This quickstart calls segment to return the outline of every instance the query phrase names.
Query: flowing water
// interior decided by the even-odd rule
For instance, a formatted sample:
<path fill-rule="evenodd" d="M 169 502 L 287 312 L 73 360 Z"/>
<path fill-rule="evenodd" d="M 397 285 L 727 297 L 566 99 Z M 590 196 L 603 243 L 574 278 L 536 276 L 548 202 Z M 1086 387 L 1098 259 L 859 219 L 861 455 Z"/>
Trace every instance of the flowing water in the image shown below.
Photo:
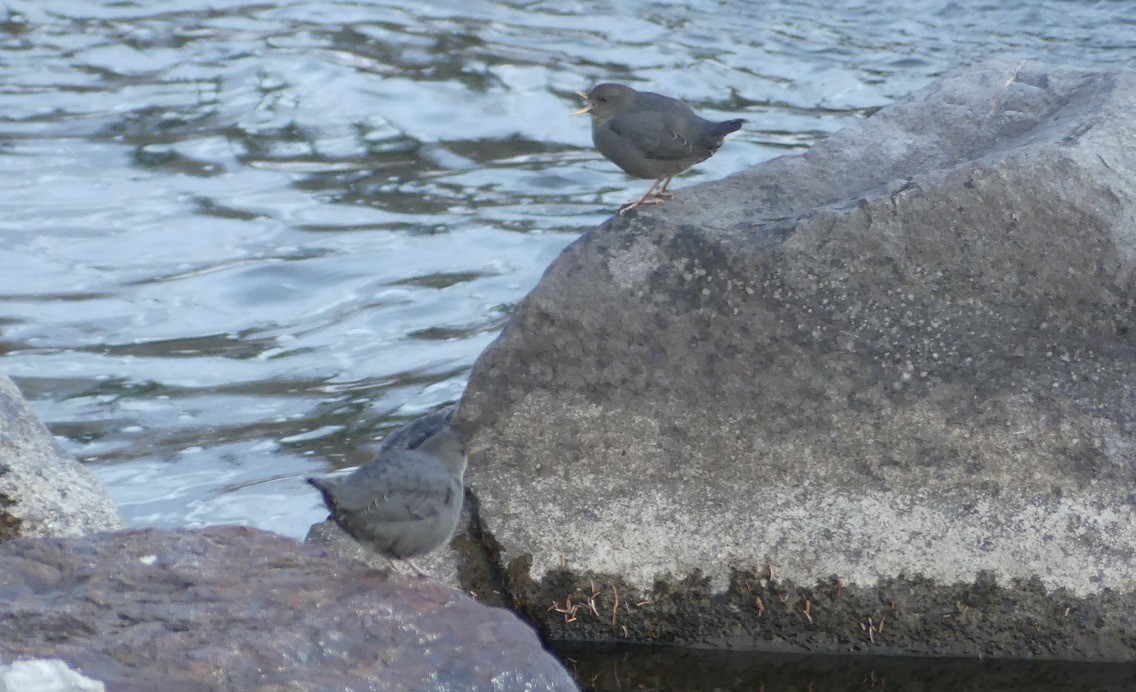
<path fill-rule="evenodd" d="M 562 248 L 646 188 L 591 151 L 587 119 L 569 116 L 580 102 L 573 92 L 603 80 L 622 81 L 680 96 L 711 117 L 749 119 L 716 156 L 676 182 L 676 189 L 800 150 L 960 66 L 995 57 L 1119 67 L 1136 58 L 1136 5 L 1125 0 L 996 2 L 905 0 L 635 2 L 242 0 L 7 0 L 0 11 L 0 371 L 13 377 L 65 447 L 99 474 L 132 526 L 176 527 L 237 521 L 300 538 L 326 512 L 302 476 L 364 462 L 381 436 L 409 418 L 458 399 L 473 362 Z"/>

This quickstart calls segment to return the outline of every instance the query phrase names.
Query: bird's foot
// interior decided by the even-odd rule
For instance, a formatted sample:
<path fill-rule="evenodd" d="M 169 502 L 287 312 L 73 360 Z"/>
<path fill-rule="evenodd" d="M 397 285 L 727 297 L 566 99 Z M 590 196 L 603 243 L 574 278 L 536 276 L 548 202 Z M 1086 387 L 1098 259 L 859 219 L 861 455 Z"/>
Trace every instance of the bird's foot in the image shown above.
<path fill-rule="evenodd" d="M 619 215 L 623 215 L 629 211 L 643 205 L 651 205 L 663 203 L 664 199 L 670 199 L 668 198 L 659 198 L 655 196 L 644 198 L 635 201 L 626 203 L 620 206 L 618 211 Z"/>
<path fill-rule="evenodd" d="M 675 194 L 670 192 L 658 192 L 651 196 L 660 200 L 671 200 L 675 199 Z"/>
<path fill-rule="evenodd" d="M 411 568 L 418 578 L 430 578 L 429 574 L 418 567 L 418 565 L 408 558 L 397 558 L 392 556 L 388 556 L 391 571 L 401 576 L 409 576 L 406 571 L 401 565 L 405 564 Z"/>
<path fill-rule="evenodd" d="M 411 567 L 417 574 L 421 578 L 430 578 L 430 575 L 417 566 L 411 559 L 407 558 L 403 558 L 403 561 Z"/>

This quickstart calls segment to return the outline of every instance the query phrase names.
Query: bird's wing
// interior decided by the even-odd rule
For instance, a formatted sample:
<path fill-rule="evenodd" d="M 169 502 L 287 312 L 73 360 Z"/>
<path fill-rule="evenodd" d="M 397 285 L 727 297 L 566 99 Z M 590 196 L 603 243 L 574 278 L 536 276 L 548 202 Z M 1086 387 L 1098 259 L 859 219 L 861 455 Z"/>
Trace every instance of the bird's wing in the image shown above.
<path fill-rule="evenodd" d="M 453 489 L 450 475 L 432 458 L 413 452 L 401 452 L 383 459 L 383 463 L 372 462 L 346 478 L 336 487 L 335 500 L 339 511 L 378 521 L 412 521 L 437 515 L 445 504 L 453 501 Z"/>
<path fill-rule="evenodd" d="M 681 159 L 690 156 L 694 150 L 691 142 L 676 131 L 663 114 L 656 111 L 638 111 L 617 116 L 608 121 L 608 126 L 618 135 L 630 141 L 649 158 L 658 159 Z"/>

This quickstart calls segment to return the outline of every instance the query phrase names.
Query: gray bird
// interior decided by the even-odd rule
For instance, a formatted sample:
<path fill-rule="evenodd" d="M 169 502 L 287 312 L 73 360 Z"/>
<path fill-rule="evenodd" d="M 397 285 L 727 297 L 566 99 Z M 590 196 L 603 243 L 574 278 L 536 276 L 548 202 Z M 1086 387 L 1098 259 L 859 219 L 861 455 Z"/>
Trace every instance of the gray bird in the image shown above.
<path fill-rule="evenodd" d="M 425 575 L 409 558 L 430 552 L 447 541 L 456 527 L 463 500 L 464 449 L 460 435 L 447 425 L 413 449 L 392 449 L 380 452 L 375 458 L 340 480 L 307 477 L 308 482 L 320 490 L 334 520 L 357 540 L 376 549 L 385 556 L 404 560 L 420 574 Z"/>
<path fill-rule="evenodd" d="M 592 118 L 592 135 L 594 144 L 602 154 L 630 175 L 655 181 L 641 198 L 620 206 L 619 213 L 623 214 L 639 205 L 659 203 L 675 196 L 666 191 L 673 177 L 713 155 L 722 144 L 725 136 L 740 129 L 745 120 L 740 119 L 718 122 L 703 119 L 682 101 L 653 92 L 641 92 L 622 84 L 604 83 L 596 86 L 588 93 L 576 92 L 588 102 L 573 115 L 590 114 Z"/>

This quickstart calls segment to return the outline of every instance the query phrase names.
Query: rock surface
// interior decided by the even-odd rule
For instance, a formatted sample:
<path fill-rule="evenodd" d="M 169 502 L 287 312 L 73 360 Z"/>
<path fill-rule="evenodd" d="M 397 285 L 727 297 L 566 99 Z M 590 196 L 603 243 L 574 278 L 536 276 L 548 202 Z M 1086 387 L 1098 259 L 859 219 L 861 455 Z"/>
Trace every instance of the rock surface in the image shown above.
<path fill-rule="evenodd" d="M 125 523 L 99 481 L 89 470 L 63 453 L 45 426 L 31 411 L 19 391 L 9 378 L 0 373 L 0 542 L 18 536 L 77 536 L 89 533 L 123 528 Z"/>
<path fill-rule="evenodd" d="M 244 527 L 215 527 L 199 531 L 141 530 L 101 534 L 77 539 L 17 539 L 0 544 L 0 661 L 18 658 L 57 658 L 115 690 L 282 689 L 497 690 L 576 690 L 568 673 L 541 646 L 533 630 L 507 611 L 478 604 L 467 596 L 427 580 L 379 572 L 276 535 Z"/>
<path fill-rule="evenodd" d="M 508 567 L 508 588 L 553 638 L 657 641 L 774 650 L 848 651 L 1132 660 L 1136 653 L 1136 338 L 1133 283 L 1136 247 L 1136 72 L 1090 72 L 1025 62 L 985 64 L 944 79 L 800 155 L 782 157 L 713 184 L 685 189 L 678 200 L 609 221 L 565 250 L 476 365 L 454 424 L 471 434 L 468 480 L 479 502 L 479 523 Z"/>

